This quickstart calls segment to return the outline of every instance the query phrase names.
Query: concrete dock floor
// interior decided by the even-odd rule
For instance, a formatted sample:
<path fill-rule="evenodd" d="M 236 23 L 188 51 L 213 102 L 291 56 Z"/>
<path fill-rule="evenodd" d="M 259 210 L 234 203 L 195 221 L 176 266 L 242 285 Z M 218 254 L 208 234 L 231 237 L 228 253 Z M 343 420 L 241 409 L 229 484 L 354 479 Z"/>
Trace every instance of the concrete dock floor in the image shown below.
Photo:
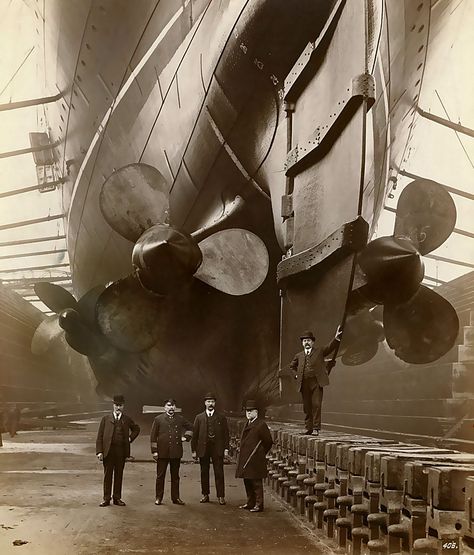
<path fill-rule="evenodd" d="M 332 553 L 328 546 L 283 507 L 281 502 L 267 489 L 265 495 L 265 512 L 256 514 L 237 509 L 245 500 L 243 482 L 234 478 L 235 465 L 225 465 L 227 506 L 220 506 L 216 502 L 211 469 L 211 504 L 200 504 L 199 465 L 192 462 L 189 444 L 185 444 L 185 451 L 181 468 L 181 497 L 187 504 L 183 507 L 172 504 L 169 498 L 169 474 L 167 478 L 164 505 L 154 506 L 154 488 L 156 465 L 151 461 L 148 436 L 142 433 L 131 448 L 136 461 L 125 465 L 123 499 L 128 506 L 101 508 L 103 468 L 95 456 L 95 437 L 96 423 L 90 423 L 85 430 L 21 432 L 13 439 L 4 437 L 4 446 L 0 448 L 0 554 L 62 555 L 131 553 L 152 554 L 233 554 L 252 553 L 296 555 L 306 553 L 326 555 Z M 29 542 L 18 546 L 12 544 L 16 539 Z"/>

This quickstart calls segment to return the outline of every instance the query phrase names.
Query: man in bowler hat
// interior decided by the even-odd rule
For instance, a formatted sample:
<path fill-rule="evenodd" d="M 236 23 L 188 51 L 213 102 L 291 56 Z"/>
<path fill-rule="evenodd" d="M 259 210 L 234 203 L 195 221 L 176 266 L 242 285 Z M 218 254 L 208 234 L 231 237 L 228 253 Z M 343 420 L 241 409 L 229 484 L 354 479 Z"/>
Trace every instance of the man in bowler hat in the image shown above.
<path fill-rule="evenodd" d="M 267 474 L 267 466 L 266 455 L 273 443 L 272 437 L 269 429 L 263 418 L 259 418 L 259 410 L 256 401 L 248 400 L 245 405 L 245 409 L 247 421 L 243 428 L 240 440 L 240 448 L 237 462 L 236 477 L 243 478 L 247 497 L 247 502 L 238 508 L 249 510 L 251 513 L 262 512 L 264 508 L 263 481 Z"/>
<path fill-rule="evenodd" d="M 125 504 L 121 499 L 123 472 L 126 458 L 130 456 L 130 445 L 140 433 L 140 427 L 127 415 L 123 413 L 125 401 L 123 395 L 116 395 L 113 399 L 113 412 L 103 417 L 100 423 L 96 441 L 96 454 L 99 460 L 103 462 L 104 470 L 104 493 L 103 500 L 100 504 L 101 507 L 109 506 L 112 492 L 112 480 L 113 482 L 113 501 L 114 505 L 125 506 Z"/>
<path fill-rule="evenodd" d="M 326 363 L 324 358 L 335 351 L 340 339 L 342 332 L 339 325 L 334 339 L 328 345 L 321 347 L 315 347 L 315 337 L 312 331 L 304 331 L 300 337 L 304 351 L 297 353 L 290 364 L 290 368 L 293 373 L 296 380 L 298 389 L 301 393 L 303 402 L 303 408 L 305 415 L 305 430 L 304 434 L 312 434 L 314 429 L 318 435 L 321 425 L 321 411 L 323 395 L 323 388 L 329 384 L 329 375 Z"/>
<path fill-rule="evenodd" d="M 156 491 L 155 505 L 161 505 L 164 492 L 164 484 L 166 471 L 168 464 L 170 465 L 171 481 L 171 498 L 173 503 L 179 505 L 186 504 L 180 499 L 179 488 L 179 469 L 181 460 L 183 453 L 182 440 L 189 441 L 192 436 L 192 425 L 181 415 L 175 414 L 176 408 L 176 401 L 173 399 L 167 399 L 164 404 L 165 413 L 156 416 L 153 422 L 150 437 L 152 455 L 157 464 Z"/>
<path fill-rule="evenodd" d="M 205 411 L 197 415 L 194 422 L 191 444 L 192 454 L 193 458 L 199 457 L 201 473 L 201 486 L 202 494 L 201 503 L 205 503 L 209 502 L 210 487 L 210 460 L 212 459 L 218 501 L 220 505 L 225 505 L 224 462 L 224 457 L 228 456 L 229 442 L 229 433 L 227 420 L 225 416 L 215 410 L 216 400 L 216 395 L 210 391 L 204 396 Z"/>

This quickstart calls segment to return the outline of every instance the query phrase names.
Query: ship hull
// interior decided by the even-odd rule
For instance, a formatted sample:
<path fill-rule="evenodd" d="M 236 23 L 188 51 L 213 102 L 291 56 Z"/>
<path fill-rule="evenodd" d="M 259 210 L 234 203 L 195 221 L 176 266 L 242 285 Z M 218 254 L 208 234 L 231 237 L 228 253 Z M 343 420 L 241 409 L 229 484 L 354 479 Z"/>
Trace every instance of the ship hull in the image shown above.
<path fill-rule="evenodd" d="M 195 279 L 167 308 L 164 326 L 155 346 L 140 354 L 127 354 L 117 349 L 90 361 L 98 381 L 98 392 L 109 396 L 123 390 L 138 403 L 157 404 L 167 396 L 176 396 L 181 405 L 194 406 L 200 402 L 201 393 L 213 388 L 228 409 L 239 409 L 242 398 L 259 392 L 269 400 L 278 401 L 277 369 L 286 365 L 297 346 L 300 328 L 313 326 L 322 342 L 330 338 L 344 312 L 352 283 L 353 256 L 340 259 L 313 280 L 294 283 L 281 306 L 277 267 L 283 253 L 297 254 L 325 240 L 333 232 L 359 216 L 368 224 L 368 236 L 382 208 L 390 165 L 401 159 L 408 139 L 410 118 L 403 119 L 409 108 L 399 91 L 405 90 L 415 59 L 407 62 L 407 40 L 389 43 L 389 35 L 403 37 L 414 20 L 428 17 L 405 2 L 403 9 L 381 12 L 371 4 L 372 27 L 357 39 L 365 53 L 359 73 L 370 72 L 376 84 L 376 98 L 367 115 L 361 105 L 347 115 L 348 131 L 339 136 L 337 150 L 329 147 L 324 171 L 318 174 L 308 167 L 296 180 L 295 213 L 299 218 L 293 242 L 288 244 L 287 222 L 282 218 L 282 197 L 288 193 L 288 175 L 285 175 L 288 139 L 284 83 L 309 41 L 314 43 L 339 3 L 360 17 L 364 12 L 364 2 L 300 2 L 296 11 L 286 1 L 147 3 L 132 16 L 128 3 L 83 3 L 72 11 L 60 2 L 52 4 L 47 34 L 59 20 L 83 22 L 84 34 L 73 34 L 63 59 L 53 40 L 49 56 L 57 55 L 69 124 L 59 155 L 64 170 L 69 172 L 69 183 L 64 187 L 64 204 L 68 213 L 68 241 L 75 291 L 79 297 L 94 287 L 130 275 L 132 244 L 109 228 L 98 207 L 102 183 L 116 168 L 142 161 L 159 169 L 169 184 L 171 223 L 190 233 L 222 214 L 225 203 L 240 195 L 245 208 L 228 222 L 231 227 L 245 227 L 264 239 L 271 259 L 266 282 L 254 293 L 237 298 L 221 293 Z M 328 112 L 338 85 L 333 90 L 318 90 L 319 83 L 307 87 L 308 115 L 319 104 L 313 101 L 318 92 Z M 295 141 L 309 131 L 315 115 L 306 116 L 302 109 Z M 51 108 L 51 119 L 59 139 L 66 133 L 60 123 L 61 113 Z M 336 180 L 328 174 L 336 164 L 345 168 Z M 356 184 L 346 191 L 341 184 L 347 177 Z M 350 41 L 340 59 L 352 55 Z M 393 141 L 391 126 L 397 126 L 397 141 Z M 118 36 L 125 36 L 117 53 Z M 365 140 L 360 129 L 367 128 Z"/>

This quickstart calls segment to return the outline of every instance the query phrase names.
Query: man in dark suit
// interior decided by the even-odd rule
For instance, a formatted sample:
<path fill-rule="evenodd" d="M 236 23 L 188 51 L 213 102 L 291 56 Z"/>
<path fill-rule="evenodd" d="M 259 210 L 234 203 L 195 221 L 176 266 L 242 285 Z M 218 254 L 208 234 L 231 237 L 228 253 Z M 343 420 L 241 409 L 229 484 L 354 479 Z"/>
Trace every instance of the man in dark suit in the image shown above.
<path fill-rule="evenodd" d="M 186 504 L 180 499 L 179 490 L 179 469 L 181 460 L 183 453 L 182 440 L 190 441 L 192 434 L 192 425 L 181 415 L 175 414 L 176 408 L 176 401 L 173 399 L 167 399 L 164 405 L 165 413 L 159 415 L 154 419 L 150 435 L 151 449 L 153 458 L 157 463 L 156 492 L 155 504 L 161 506 L 164 492 L 164 484 L 166 471 L 168 464 L 170 465 L 171 481 L 171 498 L 173 503 L 179 505 Z"/>
<path fill-rule="evenodd" d="M 263 418 L 259 418 L 259 411 L 256 401 L 247 400 L 245 407 L 247 421 L 243 429 L 240 440 L 240 448 L 237 462 L 236 477 L 243 478 L 247 497 L 247 502 L 238 508 L 249 510 L 251 512 L 262 512 L 264 508 L 263 485 L 263 479 L 267 474 L 267 466 L 266 455 L 273 443 L 272 437 L 269 429 Z"/>
<path fill-rule="evenodd" d="M 130 417 L 123 412 L 124 406 L 124 398 L 121 394 L 113 397 L 113 413 L 103 417 L 100 423 L 96 441 L 96 453 L 99 460 L 103 461 L 104 469 L 104 493 L 103 502 L 99 504 L 102 507 L 109 506 L 110 502 L 113 482 L 113 504 L 125 507 L 125 503 L 121 500 L 121 496 L 123 472 L 126 458 L 130 456 L 130 445 L 139 434 L 140 428 Z"/>
<path fill-rule="evenodd" d="M 199 457 L 201 472 L 201 484 L 202 494 L 201 503 L 209 503 L 210 483 L 210 460 L 212 459 L 218 501 L 220 505 L 225 505 L 224 462 L 224 457 L 228 456 L 229 442 L 229 434 L 228 425 L 226 417 L 215 410 L 216 398 L 215 393 L 207 393 L 204 399 L 206 410 L 196 416 L 193 428 L 193 436 L 191 442 L 191 446 L 193 458 Z"/>
<path fill-rule="evenodd" d="M 339 326 L 335 337 L 328 345 L 321 347 L 315 347 L 315 337 L 312 331 L 306 331 L 302 333 L 300 337 L 303 347 L 303 351 L 296 354 L 294 358 L 290 364 L 290 368 L 293 373 L 296 380 L 298 389 L 301 393 L 303 402 L 303 408 L 305 415 L 305 434 L 312 434 L 314 429 L 318 435 L 321 425 L 321 411 L 323 395 L 323 388 L 329 384 L 329 375 L 325 359 L 325 357 L 334 352 L 339 343 L 342 332 Z"/>

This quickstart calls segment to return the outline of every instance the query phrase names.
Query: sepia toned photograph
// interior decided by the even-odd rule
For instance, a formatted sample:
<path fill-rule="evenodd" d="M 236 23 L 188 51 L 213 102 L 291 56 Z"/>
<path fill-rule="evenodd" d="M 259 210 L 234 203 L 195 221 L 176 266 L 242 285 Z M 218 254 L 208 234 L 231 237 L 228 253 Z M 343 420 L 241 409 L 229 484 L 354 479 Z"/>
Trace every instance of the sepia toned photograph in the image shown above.
<path fill-rule="evenodd" d="M 474 0 L 0 0 L 0 553 L 7 555 L 113 555 L 117 554 L 226 555 L 383 555 L 474 554 L 474 177 Z"/>

